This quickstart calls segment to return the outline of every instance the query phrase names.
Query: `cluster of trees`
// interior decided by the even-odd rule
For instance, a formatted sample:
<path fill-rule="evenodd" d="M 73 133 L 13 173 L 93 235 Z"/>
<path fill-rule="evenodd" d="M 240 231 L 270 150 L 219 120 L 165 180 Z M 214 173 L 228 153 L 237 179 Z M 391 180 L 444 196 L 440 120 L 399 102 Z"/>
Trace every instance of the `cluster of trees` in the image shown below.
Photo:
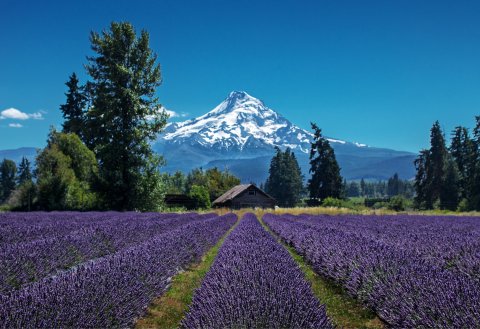
<path fill-rule="evenodd" d="M 477 115 L 472 137 L 467 127 L 457 126 L 452 132 L 450 147 L 446 147 L 446 139 L 438 121 L 433 124 L 430 133 L 430 148 L 421 151 L 415 162 L 417 172 L 415 179 L 415 202 L 417 207 L 421 209 L 431 209 L 436 208 L 454 210 L 480 210 L 480 116 Z"/>
<path fill-rule="evenodd" d="M 204 171 L 202 168 L 194 169 L 186 175 L 179 171 L 172 174 L 164 173 L 162 177 L 165 187 L 166 194 L 184 194 L 189 196 L 195 203 L 195 208 L 210 208 L 211 204 L 214 200 L 233 187 L 240 184 L 240 179 L 233 175 L 227 170 L 222 171 L 215 167 Z"/>
<path fill-rule="evenodd" d="M 391 197 L 399 195 L 409 199 L 413 198 L 414 194 L 414 184 L 410 181 L 400 179 L 397 173 L 396 173 L 386 181 L 375 181 L 371 182 L 361 179 L 359 182 L 355 181 L 348 182 L 344 181 L 345 191 L 345 197 L 359 197 L 374 198 Z"/>
<path fill-rule="evenodd" d="M 30 161 L 24 157 L 21 161 L 18 167 L 14 161 L 5 158 L 0 164 L 0 204 L 5 202 L 16 203 L 27 209 L 31 208 L 32 199 L 35 194 L 33 179 L 33 174 L 32 174 Z"/>
<path fill-rule="evenodd" d="M 90 79 L 82 86 L 76 74 L 72 74 L 67 83 L 66 103 L 60 107 L 64 118 L 63 132 L 51 131 L 46 148 L 40 151 L 36 159 L 36 183 L 35 204 L 37 208 L 46 210 L 61 209 L 80 209 L 155 210 L 162 206 L 163 194 L 162 176 L 159 170 L 163 160 L 151 150 L 150 143 L 165 126 L 168 115 L 162 110 L 155 93 L 161 82 L 160 65 L 156 62 L 157 57 L 149 47 L 149 34 L 143 30 L 138 37 L 131 23 L 122 22 L 118 23 L 113 22 L 109 29 L 100 33 L 92 32 L 90 38 L 93 55 L 88 58 L 86 69 Z M 6 200 L 12 188 L 5 182 L 5 190 L 2 186 L 2 199 Z"/>
<path fill-rule="evenodd" d="M 289 207 L 296 206 L 307 191 L 310 205 L 321 204 L 322 200 L 329 198 L 341 198 L 344 194 L 344 186 L 340 172 L 340 168 L 336 160 L 335 153 L 328 140 L 323 136 L 320 128 L 314 123 L 311 124 L 314 135 L 310 152 L 310 170 L 311 178 L 309 179 L 305 190 L 303 183 L 303 176 L 294 153 L 288 148 L 283 152 L 278 148 L 276 148 L 276 153 L 271 161 L 269 171 L 269 176 L 264 186 L 266 192 L 275 198 L 280 206 Z"/>

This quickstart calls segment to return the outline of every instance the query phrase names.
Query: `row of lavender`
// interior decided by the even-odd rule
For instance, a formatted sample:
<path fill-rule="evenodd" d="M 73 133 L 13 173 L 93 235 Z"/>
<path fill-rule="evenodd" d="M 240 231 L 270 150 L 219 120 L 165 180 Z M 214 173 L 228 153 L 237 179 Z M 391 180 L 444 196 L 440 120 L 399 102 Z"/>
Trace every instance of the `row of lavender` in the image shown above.
<path fill-rule="evenodd" d="M 24 286 L 20 289 L 0 296 L 0 328 L 57 328 L 72 327 L 91 328 L 124 327 L 131 326 L 153 298 L 162 294 L 168 285 L 171 277 L 180 269 L 197 260 L 228 231 L 236 221 L 236 215 L 231 214 L 220 217 L 212 216 L 191 221 L 185 224 L 152 236 L 146 240 L 100 258 L 85 262 L 73 268 Z"/>
<path fill-rule="evenodd" d="M 196 291 L 188 313 L 180 326 L 186 328 L 329 328 L 333 327 L 325 312 L 325 309 L 314 296 L 309 285 L 305 280 L 302 272 L 286 250 L 265 231 L 253 214 L 246 214 L 240 223 L 226 239 L 200 288 Z"/>
<path fill-rule="evenodd" d="M 480 218 L 463 218 L 408 216 L 298 216 L 286 215 L 278 216 L 267 214 L 264 218 L 265 223 L 287 243 L 291 245 L 311 263 L 315 271 L 342 284 L 349 292 L 375 310 L 390 326 L 400 328 L 480 328 L 480 284 L 478 279 L 480 262 Z"/>
<path fill-rule="evenodd" d="M 214 217 L 214 214 L 200 215 L 194 213 L 181 215 L 171 214 L 159 214 L 117 213 L 63 213 L 60 217 L 58 214 L 36 213 L 32 214 L 31 221 L 24 221 L 25 214 L 4 214 L 0 225 L 9 240 L 16 241 L 0 245 L 0 294 L 4 294 L 28 284 L 70 268 L 89 260 L 106 256 L 147 240 L 157 235 L 187 224 L 196 221 Z M 43 235 L 39 236 L 36 230 L 40 231 Z"/>

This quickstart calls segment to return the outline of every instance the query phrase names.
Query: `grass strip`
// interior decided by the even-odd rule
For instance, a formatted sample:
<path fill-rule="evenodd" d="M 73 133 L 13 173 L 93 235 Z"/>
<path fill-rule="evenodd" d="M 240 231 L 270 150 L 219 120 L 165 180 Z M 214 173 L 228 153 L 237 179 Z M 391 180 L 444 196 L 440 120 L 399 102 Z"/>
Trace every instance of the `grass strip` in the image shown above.
<path fill-rule="evenodd" d="M 313 270 L 307 263 L 302 256 L 297 253 L 294 248 L 285 244 L 278 235 L 271 231 L 269 227 L 263 222 L 262 218 L 257 217 L 261 224 L 269 233 L 273 235 L 275 239 L 285 247 L 304 273 L 306 278 L 310 283 L 314 293 L 321 303 L 325 305 L 327 314 L 337 327 L 342 328 L 366 328 L 370 329 L 379 328 L 385 328 L 384 324 L 373 311 L 365 307 L 357 300 L 348 295 L 346 291 L 340 286 L 331 280 L 324 278 L 313 271 Z"/>
<path fill-rule="evenodd" d="M 186 270 L 173 277 L 171 285 L 167 291 L 161 296 L 153 301 L 148 308 L 145 316 L 139 319 L 134 327 L 138 329 L 151 328 L 173 329 L 178 327 L 181 321 L 188 310 L 188 308 L 191 303 L 195 290 L 199 288 L 204 277 L 212 265 L 219 250 L 225 239 L 238 224 L 241 219 L 237 219 L 237 221 L 232 227 L 202 258 L 200 262 L 191 266 Z"/>

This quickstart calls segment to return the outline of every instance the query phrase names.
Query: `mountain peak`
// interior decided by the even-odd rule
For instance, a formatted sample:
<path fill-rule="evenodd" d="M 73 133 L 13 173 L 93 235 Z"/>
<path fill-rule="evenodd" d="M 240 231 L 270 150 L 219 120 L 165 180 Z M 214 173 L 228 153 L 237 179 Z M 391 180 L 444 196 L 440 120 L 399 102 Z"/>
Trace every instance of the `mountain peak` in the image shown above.
<path fill-rule="evenodd" d="M 254 98 L 244 91 L 233 91 L 229 93 L 228 99 L 233 99 L 231 98 L 238 99 L 242 99 L 247 97 Z"/>
<path fill-rule="evenodd" d="M 286 146 L 306 153 L 309 146 L 309 133 L 295 126 L 282 116 L 268 107 L 260 100 L 243 91 L 232 91 L 222 102 L 211 111 L 200 117 L 173 125 L 166 130 L 163 139 L 178 143 L 197 143 L 203 146 L 226 150 L 236 149 L 243 150 L 247 147 L 261 148 L 271 150 L 275 146 Z"/>

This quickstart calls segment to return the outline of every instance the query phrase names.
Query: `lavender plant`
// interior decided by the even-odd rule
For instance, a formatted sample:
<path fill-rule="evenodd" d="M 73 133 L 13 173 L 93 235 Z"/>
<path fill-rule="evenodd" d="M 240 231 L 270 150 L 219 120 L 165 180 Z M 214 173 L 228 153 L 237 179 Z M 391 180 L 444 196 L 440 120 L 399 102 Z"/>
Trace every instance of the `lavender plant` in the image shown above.
<path fill-rule="evenodd" d="M 266 224 L 286 242 L 291 245 L 310 262 L 316 272 L 341 284 L 353 295 L 375 310 L 392 328 L 480 328 L 480 285 L 478 273 L 480 262 L 480 218 L 404 216 L 293 216 L 289 215 L 277 216 L 268 214 L 263 217 Z"/>
<path fill-rule="evenodd" d="M 220 250 L 214 263 L 205 278 L 200 288 L 196 291 L 189 311 L 181 325 L 182 328 L 329 328 L 333 327 L 325 312 L 325 309 L 314 296 L 310 286 L 305 280 L 302 272 L 286 250 L 265 231 L 253 214 L 246 214 L 234 231 L 228 236 Z"/>

